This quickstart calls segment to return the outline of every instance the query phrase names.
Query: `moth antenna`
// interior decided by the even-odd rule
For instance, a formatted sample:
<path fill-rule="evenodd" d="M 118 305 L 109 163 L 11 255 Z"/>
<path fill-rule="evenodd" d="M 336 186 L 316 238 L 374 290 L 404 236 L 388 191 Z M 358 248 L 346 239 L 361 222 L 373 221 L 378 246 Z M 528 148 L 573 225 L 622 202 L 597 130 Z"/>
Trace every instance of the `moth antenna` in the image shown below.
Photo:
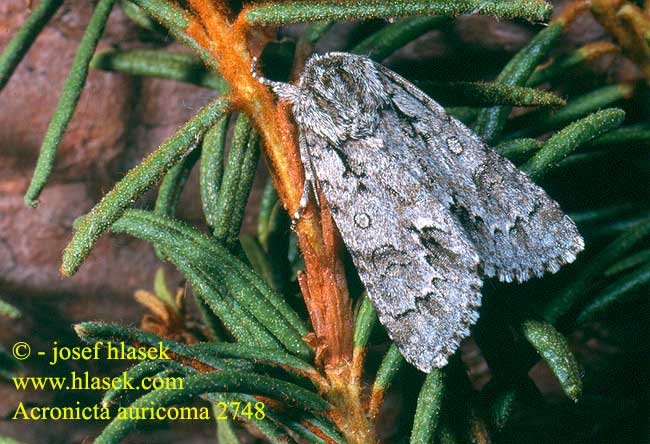
<path fill-rule="evenodd" d="M 258 74 L 257 71 L 258 57 L 253 57 L 251 65 L 251 75 L 260 83 L 271 88 L 276 95 L 281 99 L 286 100 L 291 103 L 295 103 L 299 100 L 300 94 L 300 90 L 292 84 L 270 80 Z"/>

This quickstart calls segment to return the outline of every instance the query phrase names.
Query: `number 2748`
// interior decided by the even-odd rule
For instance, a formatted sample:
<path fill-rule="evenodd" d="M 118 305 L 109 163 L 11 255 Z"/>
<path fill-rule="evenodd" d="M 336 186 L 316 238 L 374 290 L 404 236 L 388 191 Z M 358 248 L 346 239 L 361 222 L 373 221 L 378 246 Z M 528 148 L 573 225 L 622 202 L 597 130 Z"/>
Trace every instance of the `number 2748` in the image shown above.
<path fill-rule="evenodd" d="M 256 403 L 233 401 L 231 402 L 219 402 L 215 404 L 215 414 L 217 420 L 224 420 L 230 418 L 235 420 L 238 416 L 249 420 L 253 419 L 261 420 L 265 418 L 265 413 L 264 409 L 265 405 L 263 402 L 254 402 Z"/>

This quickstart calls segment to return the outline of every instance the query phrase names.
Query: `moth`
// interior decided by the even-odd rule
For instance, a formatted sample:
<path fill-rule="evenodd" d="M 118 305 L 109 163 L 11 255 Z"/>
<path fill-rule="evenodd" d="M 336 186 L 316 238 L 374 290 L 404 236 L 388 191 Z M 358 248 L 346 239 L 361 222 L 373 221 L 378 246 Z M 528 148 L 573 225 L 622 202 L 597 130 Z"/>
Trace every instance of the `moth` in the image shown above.
<path fill-rule="evenodd" d="M 305 206 L 310 189 L 317 184 L 326 198 L 335 222 L 383 325 L 407 361 L 424 372 L 444 366 L 478 318 L 483 277 L 496 277 L 502 281 L 525 281 L 532 276 L 542 276 L 546 271 L 555 272 L 564 264 L 572 262 L 585 245 L 575 224 L 545 192 L 509 161 L 496 153 L 468 128 L 445 112 L 441 106 L 401 76 L 363 56 L 334 52 L 313 56 L 307 63 L 297 85 L 257 78 L 271 87 L 280 98 L 290 102 L 299 133 L 300 151 L 306 174 L 306 182 L 301 207 Z"/>

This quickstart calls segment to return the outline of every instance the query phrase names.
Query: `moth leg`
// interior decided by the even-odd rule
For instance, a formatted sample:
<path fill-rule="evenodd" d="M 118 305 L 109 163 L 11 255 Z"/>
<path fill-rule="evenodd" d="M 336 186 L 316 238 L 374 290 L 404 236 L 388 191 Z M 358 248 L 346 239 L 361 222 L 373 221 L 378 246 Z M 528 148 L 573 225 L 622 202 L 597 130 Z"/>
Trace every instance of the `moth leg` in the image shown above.
<path fill-rule="evenodd" d="M 314 195 L 316 199 L 316 203 L 320 206 L 320 201 L 318 192 L 316 192 L 316 177 L 306 141 L 303 133 L 302 132 L 298 134 L 299 142 L 300 157 L 304 168 L 305 176 L 305 180 L 301 197 L 298 208 L 292 217 L 291 228 L 294 229 L 308 203 L 310 190 L 315 190 Z"/>
<path fill-rule="evenodd" d="M 307 205 L 309 197 L 309 193 L 312 186 L 312 179 L 306 177 L 305 180 L 301 197 L 299 203 L 298 207 L 294 213 L 291 220 L 291 229 L 295 229 L 296 226 L 303 212 Z"/>

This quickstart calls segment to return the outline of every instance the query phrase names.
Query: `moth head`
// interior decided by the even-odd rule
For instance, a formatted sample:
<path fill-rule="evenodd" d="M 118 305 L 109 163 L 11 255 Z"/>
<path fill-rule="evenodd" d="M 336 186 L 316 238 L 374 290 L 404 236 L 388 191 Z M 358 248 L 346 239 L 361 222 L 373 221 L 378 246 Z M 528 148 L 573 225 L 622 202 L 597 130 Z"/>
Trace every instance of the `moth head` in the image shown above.
<path fill-rule="evenodd" d="M 369 58 L 349 54 L 332 52 L 322 55 L 316 55 L 309 59 L 297 85 L 269 80 L 257 75 L 255 71 L 255 59 L 252 68 L 254 76 L 262 83 L 271 87 L 278 97 L 291 103 L 295 120 L 302 131 L 308 131 L 320 137 L 327 139 L 336 144 L 348 138 L 359 139 L 372 135 L 379 121 L 379 111 L 389 100 L 375 65 Z"/>
<path fill-rule="evenodd" d="M 359 139 L 372 135 L 380 121 L 379 114 L 381 109 L 389 100 L 375 64 L 368 58 L 349 54 L 332 52 L 322 55 L 316 55 L 309 59 L 298 83 L 299 99 L 294 105 L 294 116 L 299 125 L 308 129 L 320 136 L 330 139 L 334 144 L 348 138 Z"/>

